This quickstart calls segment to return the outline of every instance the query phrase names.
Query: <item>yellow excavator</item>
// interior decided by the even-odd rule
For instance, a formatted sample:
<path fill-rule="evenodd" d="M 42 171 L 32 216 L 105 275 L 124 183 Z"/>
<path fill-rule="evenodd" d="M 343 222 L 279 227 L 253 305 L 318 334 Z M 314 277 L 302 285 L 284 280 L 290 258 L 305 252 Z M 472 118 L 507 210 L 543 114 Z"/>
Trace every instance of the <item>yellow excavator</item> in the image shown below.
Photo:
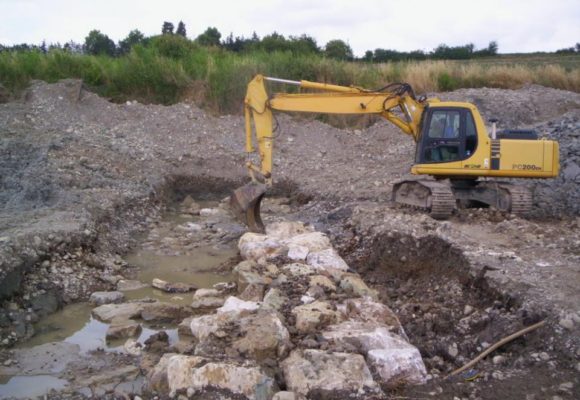
<path fill-rule="evenodd" d="M 416 144 L 415 162 L 411 169 L 411 174 L 432 176 L 436 179 L 408 179 L 395 183 L 392 192 L 393 202 L 425 209 L 434 219 L 448 219 L 457 205 L 464 207 L 491 206 L 503 211 L 524 215 L 531 210 L 532 194 L 526 187 L 492 178 L 552 178 L 559 174 L 559 147 L 557 142 L 538 138 L 533 130 L 511 130 L 497 131 L 495 120 L 490 135 L 477 108 L 471 103 L 441 101 L 436 98 L 417 97 L 408 83 L 394 83 L 374 91 L 354 86 L 343 86 L 306 81 L 295 81 L 257 75 L 248 85 L 245 101 L 245 123 L 247 164 L 251 182 L 235 190 L 231 195 L 230 204 L 237 217 L 254 232 L 264 232 L 264 227 L 260 214 L 260 204 L 267 190 L 272 186 L 273 132 L 273 111 L 337 114 L 373 114 L 383 117 L 413 138 Z M 298 86 L 315 92 L 267 94 L 266 82 Z M 259 165 L 252 163 L 254 131 L 257 142 Z"/>

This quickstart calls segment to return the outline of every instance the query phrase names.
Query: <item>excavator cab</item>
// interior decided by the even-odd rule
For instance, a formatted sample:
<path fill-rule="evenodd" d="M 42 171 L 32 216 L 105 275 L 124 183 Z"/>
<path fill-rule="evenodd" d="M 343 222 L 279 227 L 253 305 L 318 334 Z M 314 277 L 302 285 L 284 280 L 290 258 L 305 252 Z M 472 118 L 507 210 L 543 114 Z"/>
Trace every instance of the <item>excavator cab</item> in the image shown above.
<path fill-rule="evenodd" d="M 420 141 L 418 142 L 416 156 L 416 163 L 420 164 L 427 163 L 442 163 L 466 160 L 476 151 L 478 140 L 474 121 L 470 110 L 465 108 L 453 107 L 438 108 L 431 107 L 426 110 L 423 123 L 424 122 Z"/>

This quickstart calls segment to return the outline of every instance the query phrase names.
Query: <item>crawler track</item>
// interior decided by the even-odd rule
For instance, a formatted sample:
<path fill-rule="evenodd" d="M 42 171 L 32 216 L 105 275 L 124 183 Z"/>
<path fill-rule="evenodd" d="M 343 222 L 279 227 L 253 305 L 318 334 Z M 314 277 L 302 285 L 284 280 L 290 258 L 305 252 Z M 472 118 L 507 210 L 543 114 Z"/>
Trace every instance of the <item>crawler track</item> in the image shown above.
<path fill-rule="evenodd" d="M 448 184 L 441 182 L 421 180 L 405 180 L 394 185 L 393 190 L 393 201 L 403 205 L 421 209 L 427 211 L 432 218 L 442 220 L 448 219 L 455 208 L 455 198 L 451 189 Z"/>
<path fill-rule="evenodd" d="M 510 184 L 501 184 L 500 187 L 505 190 L 509 192 L 511 200 L 510 212 L 517 215 L 522 216 L 526 216 L 531 211 L 533 203 L 533 198 L 532 194 L 530 190 L 524 187 Z"/>

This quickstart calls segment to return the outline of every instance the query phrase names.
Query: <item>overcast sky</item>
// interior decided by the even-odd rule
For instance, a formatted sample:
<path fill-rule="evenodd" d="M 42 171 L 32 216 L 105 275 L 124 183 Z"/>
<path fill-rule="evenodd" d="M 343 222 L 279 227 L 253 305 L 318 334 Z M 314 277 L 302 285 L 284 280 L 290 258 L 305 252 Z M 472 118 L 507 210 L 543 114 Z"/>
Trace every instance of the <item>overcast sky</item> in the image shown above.
<path fill-rule="evenodd" d="M 314 37 L 320 46 L 332 39 L 342 39 L 348 42 L 359 57 L 365 50 L 379 48 L 402 50 L 431 50 L 439 44 L 458 45 L 474 43 L 477 48 L 486 47 L 490 41 L 496 40 L 502 53 L 517 52 L 550 51 L 571 46 L 580 41 L 580 0 L 488 0 L 484 1 L 456 0 L 247 0 L 166 0 L 162 1 L 146 0 L 137 1 L 115 0 L 0 0 L 0 44 L 39 43 L 43 41 L 64 43 L 71 40 L 82 43 L 89 30 L 98 29 L 116 41 L 125 37 L 130 30 L 138 29 L 147 35 L 159 34 L 163 21 L 172 21 L 176 27 L 180 19 L 185 23 L 188 36 L 194 38 L 209 26 L 217 27 L 224 39 L 230 32 L 248 37 L 255 31 L 261 37 L 274 31 L 287 36 L 305 33 Z"/>

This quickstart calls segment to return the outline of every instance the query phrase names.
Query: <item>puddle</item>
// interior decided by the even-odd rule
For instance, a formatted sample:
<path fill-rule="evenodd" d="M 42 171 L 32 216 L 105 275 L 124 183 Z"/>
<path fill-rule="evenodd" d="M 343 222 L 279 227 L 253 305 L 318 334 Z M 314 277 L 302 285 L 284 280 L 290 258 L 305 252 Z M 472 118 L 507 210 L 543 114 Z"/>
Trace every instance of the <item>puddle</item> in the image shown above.
<path fill-rule="evenodd" d="M 125 261 L 136 270 L 132 279 L 136 279 L 148 285 L 156 278 L 171 282 L 178 282 L 192 284 L 200 288 L 209 288 L 219 282 L 227 282 L 233 280 L 230 269 L 237 256 L 236 240 L 224 241 L 220 239 L 230 226 L 235 227 L 224 215 L 207 218 L 182 214 L 178 211 L 169 213 L 153 227 L 147 236 L 142 238 L 142 245 L 125 257 Z M 43 319 L 35 325 L 35 336 L 18 347 L 22 349 L 31 349 L 47 343 L 60 342 L 78 345 L 81 356 L 91 356 L 87 353 L 96 350 L 103 350 L 109 352 L 124 352 L 123 345 L 127 339 L 107 343 L 105 339 L 108 325 L 91 317 L 91 311 L 94 306 L 88 303 L 77 303 L 65 307 L 61 310 Z M 64 389 L 68 382 L 56 376 L 42 374 L 27 376 L 0 376 L 0 398 L 10 397 L 21 398 L 41 396 L 53 389 L 59 390 Z M 137 290 L 123 291 L 127 300 L 150 298 L 182 305 L 190 305 L 192 300 L 192 293 L 166 293 L 148 286 Z M 162 330 L 168 333 L 170 345 L 179 341 L 176 326 L 148 326 L 144 323 L 138 340 L 141 344 L 152 335 Z M 205 207 L 215 206 L 215 203 L 203 203 Z"/>
<path fill-rule="evenodd" d="M 34 376 L 15 376 L 8 378 L 7 381 L 2 380 L 7 377 L 0 376 L 0 398 L 14 397 L 19 398 L 26 398 L 42 396 L 52 390 L 61 390 L 65 388 L 68 382 L 66 380 L 57 378 L 49 375 L 36 375 Z"/>
<path fill-rule="evenodd" d="M 123 351 L 123 345 L 126 340 L 111 341 L 106 342 L 105 338 L 109 324 L 101 322 L 91 317 L 92 304 L 87 303 L 79 303 L 65 307 L 61 310 L 45 318 L 36 325 L 37 332 L 34 337 L 19 347 L 22 348 L 30 348 L 47 343 L 58 342 L 62 342 L 79 345 L 81 354 L 86 354 L 91 351 L 98 349 L 102 349 L 106 351 Z M 154 329 L 148 327 L 144 325 L 141 334 L 137 340 L 142 343 L 150 336 L 156 333 L 161 329 L 166 331 L 172 344 L 178 341 L 177 330 L 173 327 Z"/>
<path fill-rule="evenodd" d="M 150 250 L 139 250 L 125 257 L 128 263 L 139 268 L 136 279 L 145 283 L 150 283 L 156 278 L 171 282 L 180 282 L 194 285 L 200 288 L 210 288 L 218 282 L 228 282 L 233 280 L 232 274 L 228 272 L 210 272 L 237 256 L 237 249 L 233 246 L 218 248 L 214 246 L 205 246 L 194 249 L 190 254 L 173 256 L 169 255 L 160 255 Z M 177 294 L 164 292 L 150 287 L 123 292 L 127 299 L 138 299 L 146 297 L 151 297 L 163 301 L 168 301 L 186 305 L 191 304 L 191 293 L 185 293 Z"/>

